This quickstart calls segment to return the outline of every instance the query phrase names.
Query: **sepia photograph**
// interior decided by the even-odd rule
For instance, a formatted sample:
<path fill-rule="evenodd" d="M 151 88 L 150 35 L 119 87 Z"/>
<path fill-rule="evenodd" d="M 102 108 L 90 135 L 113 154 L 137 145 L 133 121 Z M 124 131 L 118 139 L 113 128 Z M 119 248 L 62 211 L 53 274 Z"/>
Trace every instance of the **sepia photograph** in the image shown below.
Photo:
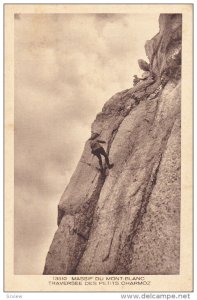
<path fill-rule="evenodd" d="M 5 200 L 4 221 L 6 229 L 5 242 L 6 251 L 5 268 L 5 289 L 17 291 L 72 291 L 76 290 L 97 291 L 192 291 L 192 224 L 185 219 L 192 219 L 192 150 L 189 146 L 192 142 L 192 5 L 57 5 L 22 5 L 5 5 L 5 120 L 6 136 L 5 147 L 10 150 L 6 153 Z M 38 278 L 37 282 L 29 278 Z"/>

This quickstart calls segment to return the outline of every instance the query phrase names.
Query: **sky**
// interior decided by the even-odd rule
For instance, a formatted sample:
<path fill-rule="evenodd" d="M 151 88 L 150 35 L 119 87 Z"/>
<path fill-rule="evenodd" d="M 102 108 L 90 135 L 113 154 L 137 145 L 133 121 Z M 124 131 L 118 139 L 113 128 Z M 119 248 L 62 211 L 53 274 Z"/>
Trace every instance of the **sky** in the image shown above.
<path fill-rule="evenodd" d="M 125 89 L 131 88 L 134 74 L 141 75 L 137 60 L 141 58 L 147 60 L 144 48 L 145 42 L 153 37 L 159 30 L 158 20 L 159 14 L 147 14 L 34 14 L 15 14 L 15 175 L 15 244 L 14 248 L 15 274 L 42 274 L 46 256 L 57 227 L 57 206 L 61 196 L 81 156 L 85 142 L 90 136 L 92 122 L 100 111 L 107 100 L 116 93 Z"/>

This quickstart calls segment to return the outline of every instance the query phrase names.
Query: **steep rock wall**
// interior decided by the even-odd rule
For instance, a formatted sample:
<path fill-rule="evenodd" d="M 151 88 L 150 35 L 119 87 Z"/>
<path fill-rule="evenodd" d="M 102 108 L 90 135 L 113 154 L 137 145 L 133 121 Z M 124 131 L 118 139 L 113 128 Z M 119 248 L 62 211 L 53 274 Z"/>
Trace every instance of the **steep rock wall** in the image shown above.
<path fill-rule="evenodd" d="M 97 170 L 98 164 L 97 158 L 90 154 L 90 147 L 87 141 L 81 158 L 67 188 L 61 197 L 58 209 L 58 227 L 48 253 L 43 274 L 179 274 L 180 230 L 180 176 L 181 164 L 180 160 L 181 126 L 181 15 L 159 15 L 160 32 L 151 40 L 146 42 L 145 49 L 150 62 L 150 76 L 130 89 L 115 94 L 104 106 L 102 112 L 98 114 L 92 126 L 92 131 L 99 133 L 101 138 L 107 142 L 106 149 L 114 167 L 103 175 Z"/>

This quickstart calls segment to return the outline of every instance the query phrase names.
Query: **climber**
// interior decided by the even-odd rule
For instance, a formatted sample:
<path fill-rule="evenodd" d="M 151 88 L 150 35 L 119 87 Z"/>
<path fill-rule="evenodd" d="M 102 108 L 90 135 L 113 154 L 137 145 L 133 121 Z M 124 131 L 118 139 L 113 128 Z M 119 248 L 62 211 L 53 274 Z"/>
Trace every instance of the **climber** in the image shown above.
<path fill-rule="evenodd" d="M 110 170 L 114 165 L 109 163 L 109 159 L 107 154 L 104 149 L 100 144 L 101 143 L 105 143 L 105 141 L 101 140 L 98 139 L 99 134 L 97 133 L 92 133 L 90 139 L 89 137 L 90 142 L 90 146 L 92 150 L 93 151 L 91 151 L 93 155 L 97 156 L 97 157 L 99 161 L 100 169 L 103 173 L 104 169 L 102 163 L 102 159 L 101 155 L 103 155 L 105 157 L 105 161 L 107 165 L 107 166 Z"/>
<path fill-rule="evenodd" d="M 133 86 L 134 86 L 140 82 L 142 78 L 140 78 L 136 75 L 133 75 L 134 79 L 133 80 Z"/>

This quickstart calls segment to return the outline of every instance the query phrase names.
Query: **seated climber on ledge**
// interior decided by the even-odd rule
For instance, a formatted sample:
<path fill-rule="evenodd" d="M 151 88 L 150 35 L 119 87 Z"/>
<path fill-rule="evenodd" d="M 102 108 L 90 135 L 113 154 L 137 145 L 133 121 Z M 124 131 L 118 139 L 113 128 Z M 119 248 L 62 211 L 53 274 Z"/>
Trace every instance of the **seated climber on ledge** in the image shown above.
<path fill-rule="evenodd" d="M 90 146 L 92 150 L 93 151 L 91 151 L 93 155 L 97 156 L 97 158 L 98 158 L 101 171 L 103 172 L 104 170 L 102 163 L 102 159 L 101 155 L 103 155 L 105 157 L 105 161 L 107 165 L 107 166 L 110 170 L 114 165 L 109 163 L 109 159 L 107 154 L 104 149 L 100 143 L 105 143 L 105 141 L 101 140 L 98 139 L 99 134 L 97 133 L 92 133 L 90 139 L 89 137 L 90 142 Z"/>
<path fill-rule="evenodd" d="M 137 75 L 133 75 L 134 79 L 133 80 L 133 86 L 137 85 L 142 79 L 143 78 L 139 78 Z"/>

